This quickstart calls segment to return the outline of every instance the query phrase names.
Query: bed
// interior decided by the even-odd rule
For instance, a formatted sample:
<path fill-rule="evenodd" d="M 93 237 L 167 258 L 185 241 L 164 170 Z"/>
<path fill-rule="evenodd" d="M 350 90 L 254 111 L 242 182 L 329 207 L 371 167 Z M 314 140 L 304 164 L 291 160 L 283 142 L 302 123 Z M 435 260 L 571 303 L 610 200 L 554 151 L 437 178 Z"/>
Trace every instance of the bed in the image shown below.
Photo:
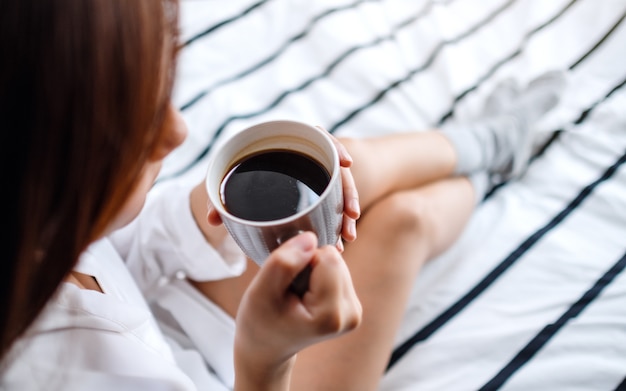
<path fill-rule="evenodd" d="M 189 124 L 189 138 L 167 161 L 154 191 L 167 182 L 196 182 L 205 174 L 207 154 L 216 140 L 263 120 L 290 119 L 321 125 L 337 136 L 369 137 L 392 132 L 418 131 L 472 118 L 497 82 L 511 77 L 523 83 L 544 72 L 556 69 L 567 71 L 569 85 L 559 106 L 536 126 L 543 140 L 527 171 L 520 179 L 497 188 L 483 200 L 458 242 L 444 254 L 428 263 L 417 280 L 380 390 L 544 390 L 557 391 L 626 389 L 626 230 L 626 0 L 243 0 L 221 1 L 182 0 L 182 47 L 173 100 Z"/>

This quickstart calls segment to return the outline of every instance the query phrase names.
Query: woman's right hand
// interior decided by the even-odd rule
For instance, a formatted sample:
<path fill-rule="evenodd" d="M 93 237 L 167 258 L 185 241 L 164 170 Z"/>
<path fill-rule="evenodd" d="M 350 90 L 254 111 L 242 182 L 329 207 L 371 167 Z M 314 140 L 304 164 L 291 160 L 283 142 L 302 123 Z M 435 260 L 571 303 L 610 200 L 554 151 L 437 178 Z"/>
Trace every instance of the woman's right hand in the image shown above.
<path fill-rule="evenodd" d="M 354 289 L 348 268 L 336 247 L 332 246 L 317 247 L 317 238 L 313 233 L 307 232 L 294 237 L 272 252 L 253 280 L 242 298 L 236 318 L 237 326 L 235 344 L 236 389 L 247 390 L 288 389 L 289 375 L 296 353 L 308 346 L 353 330 L 361 323 L 362 307 Z M 308 290 L 300 297 L 290 292 L 289 287 L 295 276 L 309 264 L 312 268 Z"/>

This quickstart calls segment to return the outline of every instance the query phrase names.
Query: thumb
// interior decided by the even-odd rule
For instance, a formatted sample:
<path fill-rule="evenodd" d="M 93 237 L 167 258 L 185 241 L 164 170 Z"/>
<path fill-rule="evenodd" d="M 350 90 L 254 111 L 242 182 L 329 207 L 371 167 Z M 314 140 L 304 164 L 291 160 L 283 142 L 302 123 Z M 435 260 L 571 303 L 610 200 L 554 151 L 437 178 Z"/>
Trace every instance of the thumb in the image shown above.
<path fill-rule="evenodd" d="M 282 293 L 287 289 L 294 279 L 310 262 L 313 259 L 318 242 L 316 235 L 311 232 L 304 232 L 288 240 L 271 253 L 257 275 L 257 279 L 263 281 L 270 279 L 273 281 L 272 285 Z"/>

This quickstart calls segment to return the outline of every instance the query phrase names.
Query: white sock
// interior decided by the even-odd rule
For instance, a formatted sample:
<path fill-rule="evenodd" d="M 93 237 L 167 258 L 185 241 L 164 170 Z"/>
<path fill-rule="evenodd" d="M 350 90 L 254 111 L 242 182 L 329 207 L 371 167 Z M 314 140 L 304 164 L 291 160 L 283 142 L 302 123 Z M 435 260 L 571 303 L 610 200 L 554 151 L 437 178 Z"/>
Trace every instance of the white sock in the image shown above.
<path fill-rule="evenodd" d="M 556 106 L 565 83 L 563 74 L 559 72 L 549 72 L 532 81 L 524 90 L 517 94 L 512 86 L 506 84 L 499 86 L 488 100 L 484 119 L 470 124 L 452 124 L 442 128 L 442 132 L 449 140 L 457 152 L 457 165 L 454 172 L 464 175 L 484 170 L 491 174 L 496 174 L 506 179 L 519 175 L 525 168 L 530 157 L 533 137 L 531 132 L 532 124 Z M 500 113 L 493 112 L 501 109 Z"/>

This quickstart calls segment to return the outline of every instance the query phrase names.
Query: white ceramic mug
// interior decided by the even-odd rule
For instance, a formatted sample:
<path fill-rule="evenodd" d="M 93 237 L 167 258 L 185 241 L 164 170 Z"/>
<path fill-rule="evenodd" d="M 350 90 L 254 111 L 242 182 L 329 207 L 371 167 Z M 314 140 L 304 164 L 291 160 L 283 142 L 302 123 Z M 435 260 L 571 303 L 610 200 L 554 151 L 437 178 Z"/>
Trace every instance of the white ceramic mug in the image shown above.
<path fill-rule="evenodd" d="M 260 266 L 272 251 L 285 241 L 301 232 L 312 231 L 318 236 L 319 246 L 336 245 L 341 235 L 343 208 L 343 193 L 338 152 L 328 132 L 304 123 L 286 120 L 278 120 L 258 124 L 245 129 L 228 138 L 220 140 L 212 149 L 210 153 L 207 174 L 205 183 L 210 202 L 220 215 L 226 228 L 244 253 Z M 314 204 L 287 217 L 268 221 L 258 221 L 246 219 L 236 216 L 226 208 L 222 193 L 224 180 L 232 169 L 248 157 L 275 150 L 297 152 L 311 158 L 325 169 L 330 177 L 328 184 Z M 255 205 L 257 209 L 265 205 Z"/>

